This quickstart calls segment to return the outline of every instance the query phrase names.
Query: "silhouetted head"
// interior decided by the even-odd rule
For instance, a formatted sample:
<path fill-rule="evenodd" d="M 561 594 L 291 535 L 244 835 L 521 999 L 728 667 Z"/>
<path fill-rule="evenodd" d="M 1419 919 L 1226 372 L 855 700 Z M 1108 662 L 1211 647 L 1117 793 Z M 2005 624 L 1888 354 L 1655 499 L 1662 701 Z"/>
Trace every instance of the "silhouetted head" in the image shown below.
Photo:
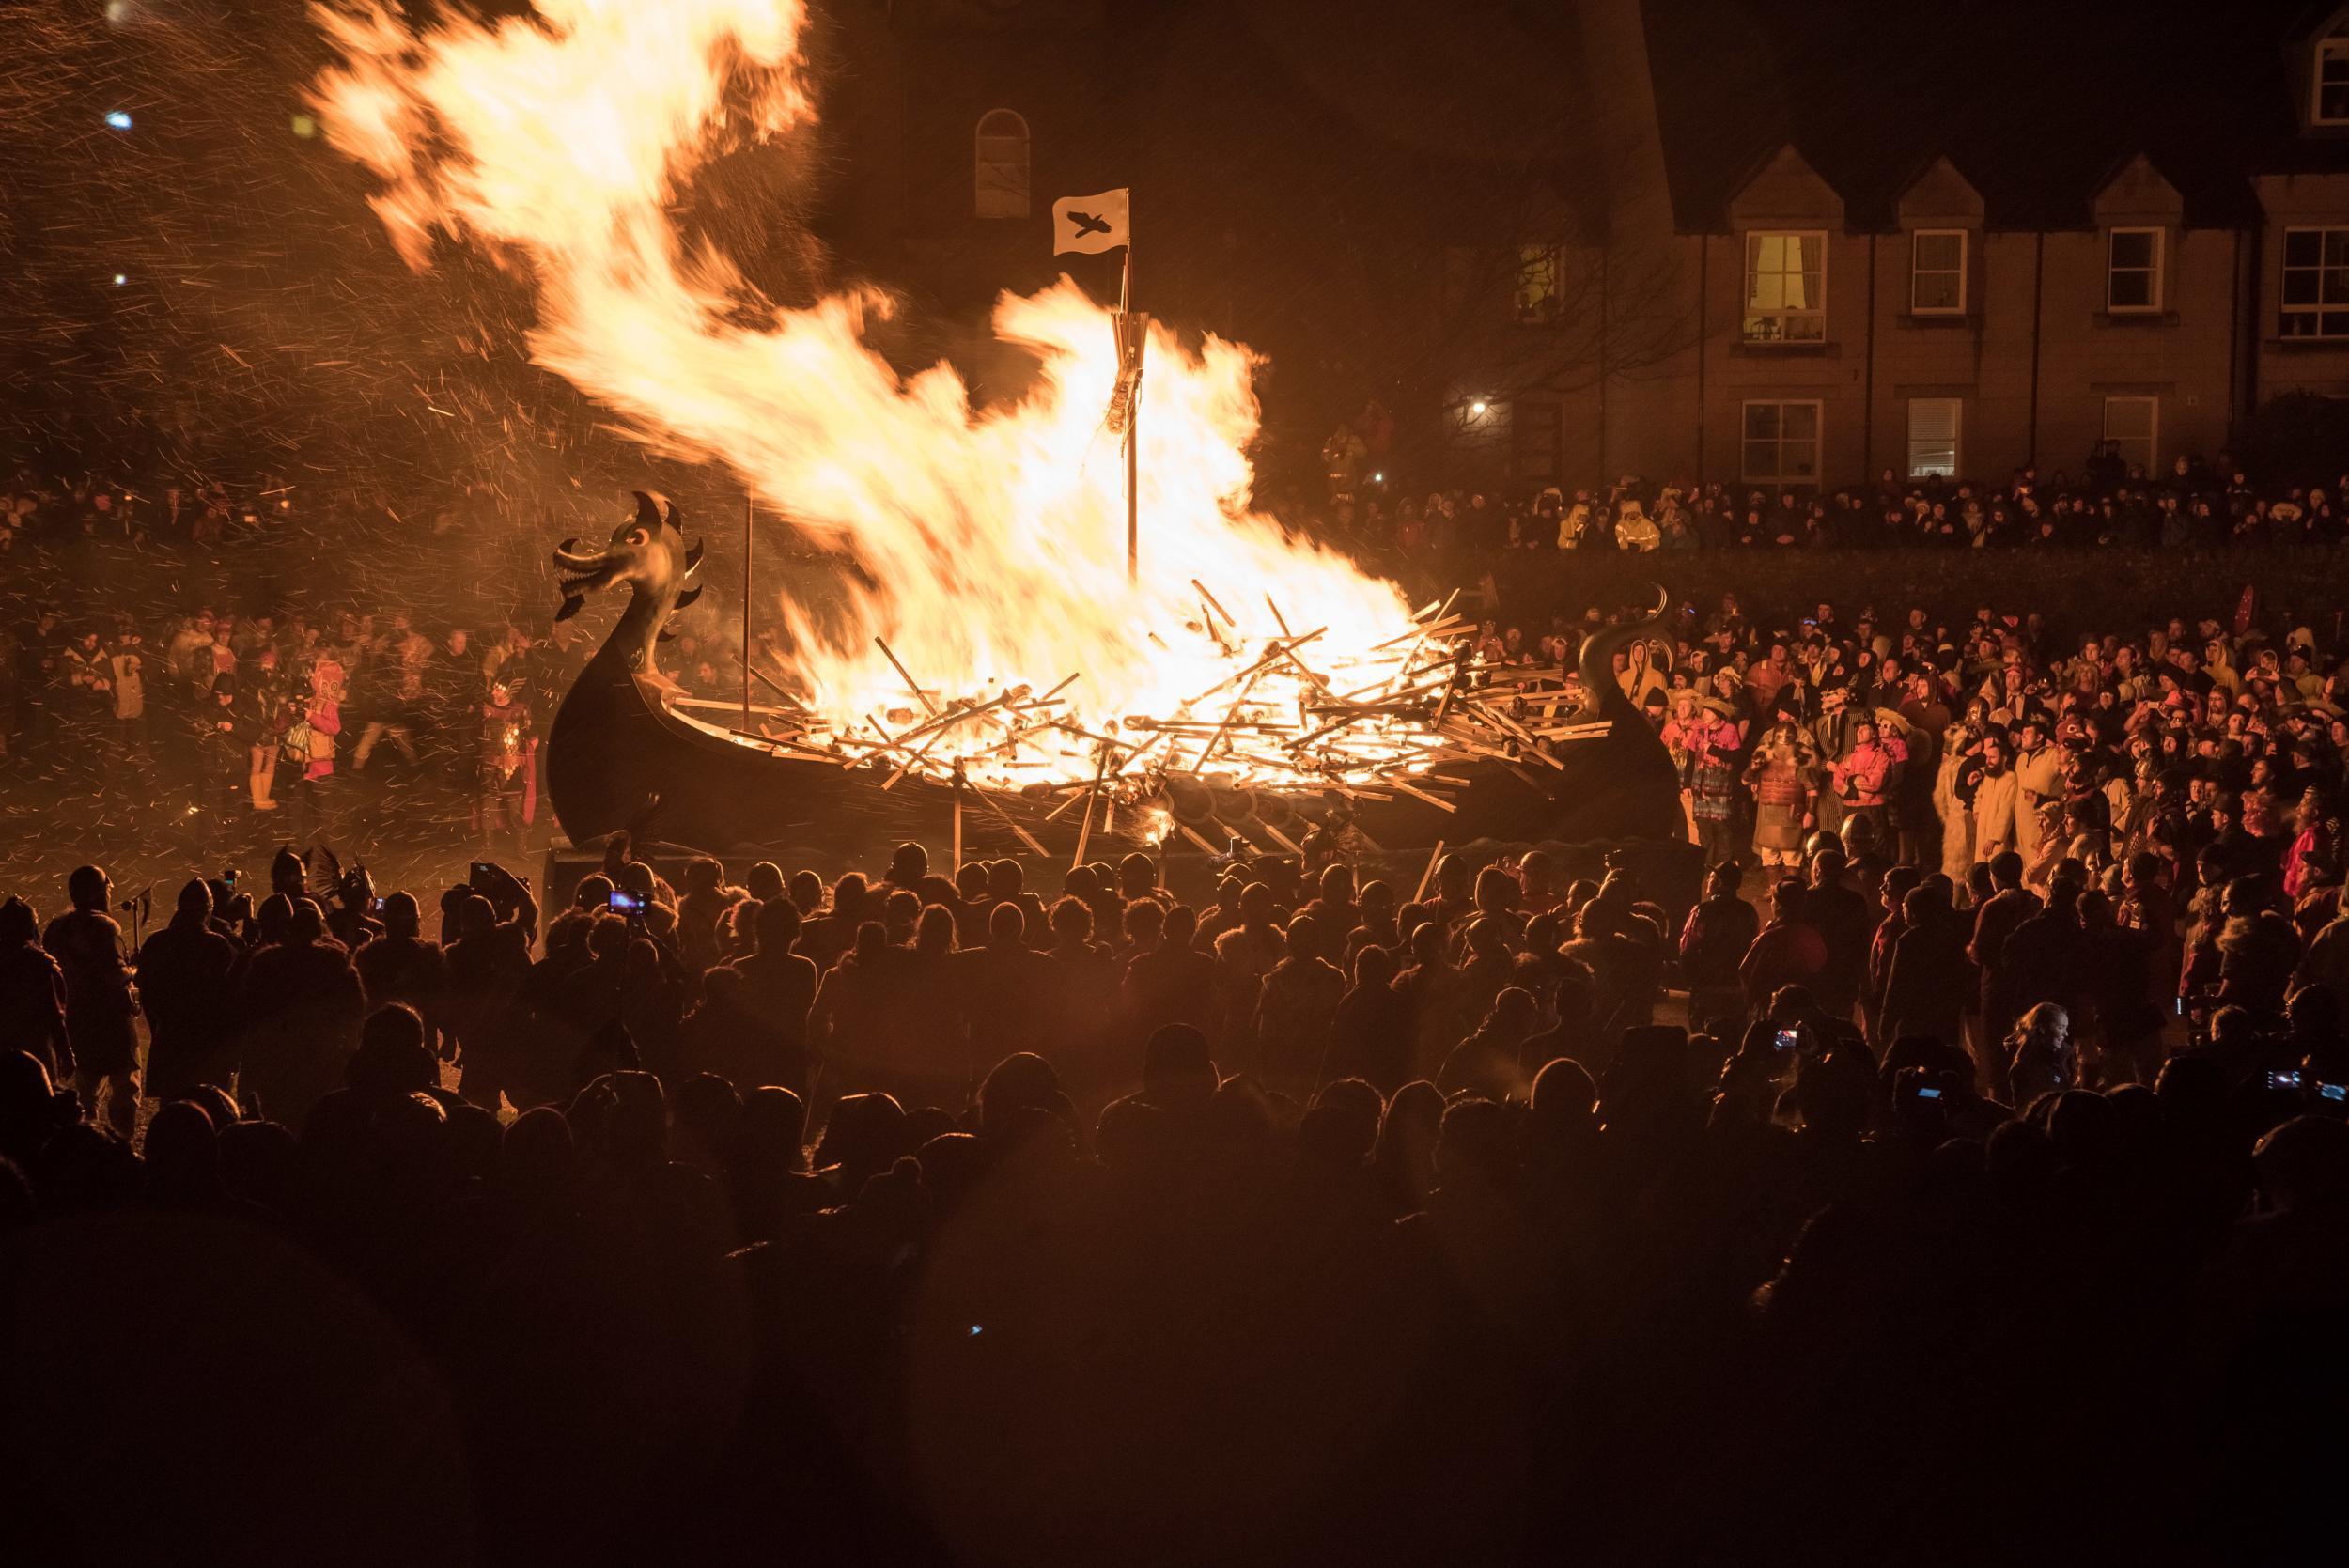
<path fill-rule="evenodd" d="M 1203 1106 L 1215 1091 L 1220 1080 L 1206 1034 L 1193 1025 L 1173 1022 L 1156 1029 L 1145 1044 L 1143 1065 L 1144 1094 L 1153 1102 L 1168 1109 Z"/>
<path fill-rule="evenodd" d="M 805 1106 L 800 1095 L 785 1087 L 770 1085 L 752 1090 L 743 1099 L 738 1124 L 739 1148 L 743 1157 L 795 1172 L 804 1167 Z"/>
<path fill-rule="evenodd" d="M 1089 939 L 1093 927 L 1092 908 L 1080 896 L 1065 895 L 1054 903 L 1050 912 L 1050 925 L 1053 939 L 1062 943 L 1081 943 Z"/>
<path fill-rule="evenodd" d="M 417 937 L 421 927 L 421 910 L 416 899 L 407 892 L 397 892 L 384 898 L 381 915 L 387 933 L 393 937 L 410 939 Z"/>
<path fill-rule="evenodd" d="M 936 955 L 952 952 L 956 944 L 957 929 L 953 911 L 942 905 L 932 904 L 924 908 L 916 923 L 914 943 L 916 952 L 926 955 Z"/>
<path fill-rule="evenodd" d="M 802 925 L 801 912 L 796 902 L 788 899 L 778 899 L 760 906 L 756 923 L 760 952 L 773 954 L 788 953 L 799 938 Z"/>
<path fill-rule="evenodd" d="M 822 908 L 826 891 L 819 876 L 811 870 L 802 869 L 792 874 L 789 879 L 787 893 L 789 902 L 797 908 L 802 916 L 813 916 Z"/>
<path fill-rule="evenodd" d="M 190 878 L 180 889 L 176 901 L 175 918 L 199 924 L 209 921 L 214 909 L 212 889 L 203 878 Z"/>
<path fill-rule="evenodd" d="M 111 884 L 104 871 L 98 866 L 86 864 L 76 868 L 69 875 L 67 888 L 70 903 L 75 910 L 104 910 L 110 899 Z"/>
<path fill-rule="evenodd" d="M 352 1090 L 370 1095 L 397 1095 L 428 1092 L 438 1086 L 439 1063 L 427 1044 L 427 1032 L 420 1015 L 403 1003 L 391 1003 L 375 1009 L 363 1025 L 360 1045 L 346 1066 L 345 1080 Z"/>

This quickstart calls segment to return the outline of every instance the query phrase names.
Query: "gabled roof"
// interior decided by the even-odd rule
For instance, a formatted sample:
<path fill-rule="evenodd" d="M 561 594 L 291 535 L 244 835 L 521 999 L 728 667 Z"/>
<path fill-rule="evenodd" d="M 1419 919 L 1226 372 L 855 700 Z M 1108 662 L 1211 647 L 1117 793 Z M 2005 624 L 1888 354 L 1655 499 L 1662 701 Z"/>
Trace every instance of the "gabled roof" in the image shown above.
<path fill-rule="evenodd" d="M 1676 218 L 1683 230 L 1722 230 L 1732 200 L 1758 163 L 1789 143 L 1844 199 L 1848 225 L 1870 230 L 1896 227 L 1902 195 L 1935 160 L 1945 158 L 1979 194 L 1989 228 L 2028 229 L 2092 227 L 2095 199 L 2117 170 L 2140 155 L 2179 191 L 2187 225 L 2235 226 L 2259 220 L 2249 176 L 2269 170 L 2349 169 L 2349 138 L 2302 135 L 2294 73 L 2312 38 L 2341 8 L 2310 8 L 2301 0 L 2132 0 L 2128 6 L 2050 6 L 2044 0 L 1979 0 L 1967 8 L 1890 6 L 1879 0 L 1647 0 L 1645 20 Z"/>

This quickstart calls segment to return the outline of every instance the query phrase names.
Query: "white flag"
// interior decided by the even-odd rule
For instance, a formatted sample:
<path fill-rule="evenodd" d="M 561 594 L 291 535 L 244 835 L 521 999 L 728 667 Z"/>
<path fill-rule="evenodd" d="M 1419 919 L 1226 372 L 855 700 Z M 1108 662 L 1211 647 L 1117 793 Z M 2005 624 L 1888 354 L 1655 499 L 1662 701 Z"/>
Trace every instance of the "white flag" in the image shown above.
<path fill-rule="evenodd" d="M 1054 203 L 1054 254 L 1076 253 L 1096 254 L 1129 244 L 1128 189 L 1120 188 L 1095 195 L 1061 199 Z"/>

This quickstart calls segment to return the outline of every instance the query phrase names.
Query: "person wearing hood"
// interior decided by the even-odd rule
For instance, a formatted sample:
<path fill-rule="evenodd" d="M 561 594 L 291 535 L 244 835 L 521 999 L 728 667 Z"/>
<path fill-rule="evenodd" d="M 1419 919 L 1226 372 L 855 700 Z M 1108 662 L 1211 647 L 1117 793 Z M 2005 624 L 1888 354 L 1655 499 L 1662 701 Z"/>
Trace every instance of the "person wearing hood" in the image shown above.
<path fill-rule="evenodd" d="M 213 899 L 210 886 L 200 878 L 184 883 L 169 924 L 148 939 L 136 954 L 142 1005 L 148 1021 L 149 1043 L 146 1092 L 158 1105 L 187 1097 L 202 1084 L 228 1087 L 236 1071 L 234 994 L 229 976 L 238 954 L 234 943 L 212 927 Z"/>
<path fill-rule="evenodd" d="M 42 1062 L 53 1080 L 70 1078 L 74 1063 L 67 1025 L 66 980 L 58 964 L 40 945 L 37 914 L 23 899 L 11 896 L 0 905 L 0 1039 L 9 1049 L 26 1052 Z"/>
<path fill-rule="evenodd" d="M 1590 523 L 1591 508 L 1586 499 L 1579 493 L 1574 503 L 1561 513 L 1556 536 L 1557 549 L 1563 550 L 1578 549 Z"/>
<path fill-rule="evenodd" d="M 345 1063 L 357 1045 L 364 1016 L 364 993 L 347 951 L 328 935 L 319 906 L 306 897 L 294 900 L 283 940 L 255 952 L 244 972 L 239 1004 L 242 1021 L 239 1097 L 252 1101 L 262 1115 L 298 1132 L 312 1105 L 342 1084 Z"/>
<path fill-rule="evenodd" d="M 136 1000 L 117 923 L 108 913 L 113 887 L 101 868 L 87 864 L 74 869 L 67 882 L 72 908 L 48 924 L 41 943 L 63 970 L 67 991 L 67 1026 L 75 1061 L 74 1084 L 86 1114 L 95 1115 L 102 1088 L 112 1088 L 106 1120 L 127 1138 L 136 1126 L 137 1082 Z"/>
<path fill-rule="evenodd" d="M 1618 509 L 1615 530 L 1615 541 L 1618 549 L 1626 551 L 1645 552 L 1657 549 L 1661 541 L 1661 534 L 1656 522 L 1647 516 L 1640 500 L 1635 497 L 1626 497 Z"/>

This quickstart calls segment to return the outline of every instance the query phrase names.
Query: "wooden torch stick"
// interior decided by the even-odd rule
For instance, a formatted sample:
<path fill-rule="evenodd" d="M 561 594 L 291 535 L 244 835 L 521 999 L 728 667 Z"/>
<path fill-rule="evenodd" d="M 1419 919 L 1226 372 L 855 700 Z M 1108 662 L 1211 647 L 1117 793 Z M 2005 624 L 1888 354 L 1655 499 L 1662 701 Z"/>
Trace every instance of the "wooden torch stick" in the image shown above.
<path fill-rule="evenodd" d="M 1412 903 L 1422 902 L 1445 847 L 1445 841 L 1438 839 L 1413 896 Z"/>

